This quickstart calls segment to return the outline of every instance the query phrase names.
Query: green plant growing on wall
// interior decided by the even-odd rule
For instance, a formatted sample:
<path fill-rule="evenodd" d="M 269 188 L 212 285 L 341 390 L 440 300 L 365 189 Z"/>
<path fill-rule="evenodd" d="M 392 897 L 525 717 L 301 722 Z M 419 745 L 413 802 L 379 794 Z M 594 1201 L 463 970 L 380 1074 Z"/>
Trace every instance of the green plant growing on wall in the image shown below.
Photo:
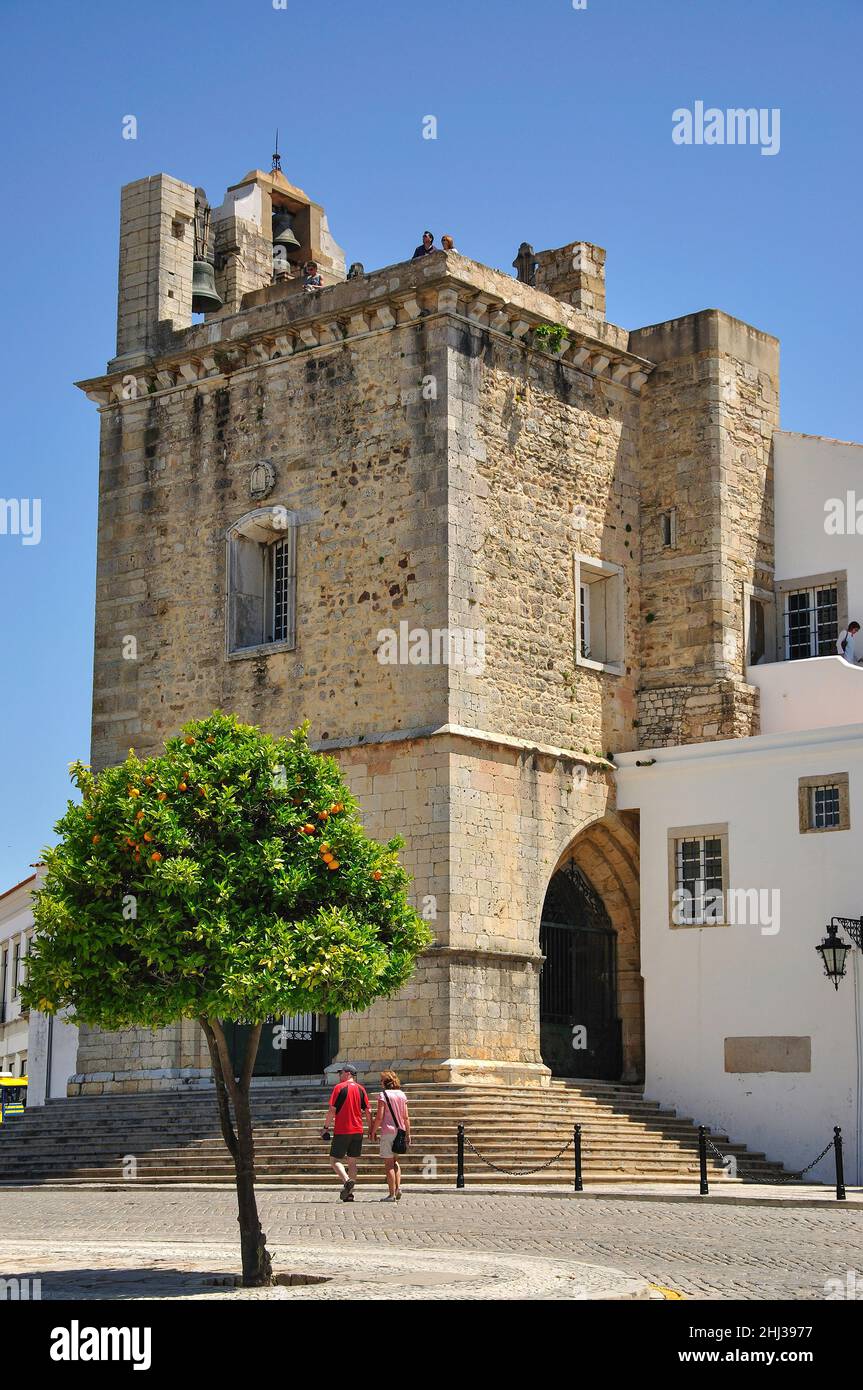
<path fill-rule="evenodd" d="M 131 749 L 125 762 L 95 775 L 79 761 L 70 770 L 83 801 L 69 804 L 56 827 L 61 841 L 45 851 L 45 880 L 33 906 L 37 932 L 22 993 L 24 1005 L 50 1013 L 69 1007 L 78 1022 L 108 1029 L 164 1027 L 184 1019 L 198 1019 L 208 1044 L 222 1134 L 235 1166 L 244 1285 L 272 1283 L 272 1265 L 257 1211 L 250 1085 L 264 1021 L 274 1016 L 314 1011 L 332 1014 L 360 1010 L 402 988 L 432 934 L 406 900 L 407 875 L 398 860 L 399 839 L 380 844 L 367 835 L 335 760 L 311 751 L 305 726 L 278 740 L 219 711 L 185 726 L 159 756 L 139 760 Z M 246 1050 L 235 1071 L 223 1028 L 225 1020 L 251 1024 Z"/>
<path fill-rule="evenodd" d="M 560 351 L 566 336 L 566 330 L 562 325 L 542 324 L 533 328 L 533 338 L 535 346 L 541 349 L 555 354 Z"/>

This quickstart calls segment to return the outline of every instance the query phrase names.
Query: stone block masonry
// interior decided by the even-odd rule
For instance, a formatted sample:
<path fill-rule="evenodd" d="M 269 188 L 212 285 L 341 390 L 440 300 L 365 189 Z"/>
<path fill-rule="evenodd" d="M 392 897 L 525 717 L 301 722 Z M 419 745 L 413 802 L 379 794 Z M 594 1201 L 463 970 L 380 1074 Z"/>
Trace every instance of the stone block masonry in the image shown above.
<path fill-rule="evenodd" d="M 777 410 L 776 341 L 714 311 L 631 333 L 605 321 L 604 251 L 580 242 L 539 254 L 536 288 L 449 252 L 305 292 L 294 282 L 268 284 L 266 215 L 253 224 L 238 214 L 276 184 L 256 172 L 216 221 L 224 310 L 193 326 L 170 276 L 185 277 L 187 186 L 161 175 L 124 190 L 124 266 L 121 271 L 119 362 L 81 385 L 102 413 L 92 761 L 95 767 L 158 750 L 183 722 L 222 707 L 279 735 L 308 718 L 314 742 L 338 757 L 373 836 L 402 834 L 417 907 L 428 916 L 437 938 L 402 995 L 341 1021 L 341 1053 L 370 1073 L 389 1062 L 410 1078 L 548 1080 L 540 1049 L 540 920 L 549 877 L 572 856 L 606 902 L 617 935 L 625 1076 L 637 1078 L 644 1061 L 638 926 L 637 827 L 616 818 L 609 752 L 753 732 L 758 698 L 744 682 L 742 584 L 772 585 L 769 447 Z M 273 482 L 264 502 L 297 518 L 295 639 L 233 654 L 225 643 L 227 534 L 256 507 L 252 470 L 264 461 Z M 154 1034 L 81 1032 L 75 1088 L 90 1093 L 200 1084 L 209 1069 L 202 1038 L 194 1022 Z M 379 660 L 382 632 L 482 633 L 481 663 Z M 675 544 L 662 544 L 661 514 L 676 510 Z M 131 249 L 157 249 L 142 282 Z"/>

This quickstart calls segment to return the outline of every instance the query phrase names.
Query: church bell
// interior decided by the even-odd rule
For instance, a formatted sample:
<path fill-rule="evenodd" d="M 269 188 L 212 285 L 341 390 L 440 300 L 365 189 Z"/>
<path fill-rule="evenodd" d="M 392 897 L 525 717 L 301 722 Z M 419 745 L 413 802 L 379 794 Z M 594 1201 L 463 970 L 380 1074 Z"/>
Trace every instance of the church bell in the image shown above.
<path fill-rule="evenodd" d="M 213 313 L 224 305 L 216 289 L 213 266 L 209 261 L 201 260 L 195 260 L 193 264 L 192 303 L 192 311 L 196 313 Z"/>
<path fill-rule="evenodd" d="M 196 188 L 195 195 L 194 241 L 195 250 L 192 281 L 192 312 L 197 313 L 213 313 L 224 305 L 216 289 L 213 264 L 208 258 L 208 251 L 211 211 L 203 188 Z"/>
<path fill-rule="evenodd" d="M 294 214 L 284 209 L 274 210 L 272 223 L 273 239 L 272 251 L 274 276 L 276 280 L 290 277 L 292 273 L 292 259 L 300 249 L 300 244 L 293 230 Z"/>
<path fill-rule="evenodd" d="M 273 248 L 282 247 L 286 256 L 300 250 L 300 244 L 293 230 L 294 214 L 283 210 L 273 213 Z"/>

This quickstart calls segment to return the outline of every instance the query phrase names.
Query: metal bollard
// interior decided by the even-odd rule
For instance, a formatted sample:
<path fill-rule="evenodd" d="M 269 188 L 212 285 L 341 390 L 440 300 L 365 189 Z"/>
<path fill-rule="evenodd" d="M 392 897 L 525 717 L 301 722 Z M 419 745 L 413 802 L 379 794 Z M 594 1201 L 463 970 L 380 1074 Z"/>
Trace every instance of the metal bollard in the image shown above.
<path fill-rule="evenodd" d="M 574 1147 L 574 1189 L 577 1193 L 583 1190 L 581 1132 L 582 1128 L 580 1124 L 575 1124 L 574 1129 L 573 1141 Z"/>
<path fill-rule="evenodd" d="M 457 1170 L 456 1185 L 457 1189 L 463 1189 L 465 1185 L 465 1128 L 463 1123 L 459 1123 L 457 1131 Z"/>
<path fill-rule="evenodd" d="M 841 1127 L 834 1127 L 834 1147 L 836 1178 L 836 1200 L 846 1200 L 846 1192 L 844 1182 L 843 1147 Z"/>
<path fill-rule="evenodd" d="M 700 1125 L 698 1129 L 699 1143 L 700 1185 L 699 1189 L 700 1195 L 708 1195 L 709 1191 L 707 1172 L 707 1141 L 706 1136 L 707 1132 L 705 1126 Z"/>

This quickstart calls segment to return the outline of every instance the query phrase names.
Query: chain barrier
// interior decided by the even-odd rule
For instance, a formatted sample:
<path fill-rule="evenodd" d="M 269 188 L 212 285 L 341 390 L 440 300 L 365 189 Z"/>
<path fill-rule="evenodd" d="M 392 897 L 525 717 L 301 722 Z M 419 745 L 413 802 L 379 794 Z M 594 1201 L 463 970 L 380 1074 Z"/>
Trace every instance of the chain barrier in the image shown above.
<path fill-rule="evenodd" d="M 496 1172 L 510 1177 L 527 1177 L 546 1170 L 559 1161 L 576 1142 L 575 1132 L 553 1157 L 541 1164 L 528 1169 L 507 1169 L 493 1162 L 480 1152 L 460 1127 L 461 1142 L 482 1163 Z M 760 1183 L 777 1185 L 800 1182 L 837 1144 L 841 1147 L 841 1139 L 837 1138 L 829 1141 L 818 1155 L 799 1171 L 774 1177 L 757 1174 L 749 1170 L 749 1180 Z M 710 1151 L 725 1169 L 733 1162 L 737 1174 L 746 1178 L 745 1165 L 735 1155 L 726 1155 L 709 1136 L 705 1127 L 703 1132 L 706 1149 Z M 580 1148 L 576 1153 L 576 1174 L 577 1190 L 580 1190 Z M 841 1178 L 837 1177 L 837 1183 L 841 1186 Z"/>
<path fill-rule="evenodd" d="M 775 1177 L 755 1175 L 750 1168 L 751 1179 L 760 1183 L 777 1185 L 798 1182 L 826 1156 L 834 1146 L 832 1138 L 818 1156 L 798 1172 L 791 1174 L 785 1174 Z M 730 1163 L 735 1163 L 738 1174 L 742 1172 L 740 1168 L 745 1167 L 745 1159 L 743 1165 L 734 1155 L 725 1155 L 712 1140 L 709 1135 L 705 1135 L 706 1145 L 725 1167 Z"/>
<path fill-rule="evenodd" d="M 497 1172 L 510 1176 L 528 1176 L 544 1170 L 550 1167 L 562 1157 L 573 1144 L 575 1138 L 571 1137 L 555 1156 L 546 1162 L 534 1168 L 523 1170 L 511 1170 L 500 1167 L 480 1153 L 465 1134 L 464 1139 L 465 1146 L 482 1162 Z"/>

